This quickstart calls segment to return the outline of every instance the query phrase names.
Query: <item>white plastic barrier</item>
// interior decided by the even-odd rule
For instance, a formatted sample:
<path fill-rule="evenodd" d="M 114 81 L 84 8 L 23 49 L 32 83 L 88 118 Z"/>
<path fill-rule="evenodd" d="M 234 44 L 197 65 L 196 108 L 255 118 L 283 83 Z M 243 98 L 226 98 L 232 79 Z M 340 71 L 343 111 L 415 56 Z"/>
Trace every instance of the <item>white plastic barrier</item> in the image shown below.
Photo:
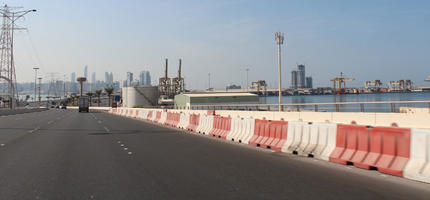
<path fill-rule="evenodd" d="M 178 125 L 179 128 L 186 129 L 186 128 L 189 124 L 189 118 L 190 118 L 189 114 L 182 113 L 180 117 L 180 123 Z"/>
<path fill-rule="evenodd" d="M 134 116 L 134 111 L 136 110 L 132 109 L 128 109 L 127 116 L 125 116 L 130 118 Z"/>
<path fill-rule="evenodd" d="M 214 121 L 214 116 L 212 115 L 208 115 L 206 119 L 206 121 L 204 127 L 202 131 L 202 133 L 208 135 L 211 130 L 212 130 Z"/>
<path fill-rule="evenodd" d="M 255 119 L 243 119 L 242 122 L 242 127 L 235 137 L 236 137 L 234 141 L 242 143 L 248 144 L 250 139 L 251 139 L 254 134 L 255 123 Z"/>
<path fill-rule="evenodd" d="M 411 136 L 410 155 L 410 159 L 405 168 L 403 174 L 404 177 L 411 179 L 425 182 L 430 183 L 430 147 L 429 149 L 430 143 L 430 129 L 411 129 Z"/>
<path fill-rule="evenodd" d="M 153 122 L 154 122 L 156 118 L 157 112 L 156 110 L 152 110 L 152 115 L 150 120 Z"/>
<path fill-rule="evenodd" d="M 142 120 L 146 120 L 148 115 L 148 110 L 143 110 L 143 109 L 139 111 L 139 116 L 138 114 L 137 118 Z"/>
<path fill-rule="evenodd" d="M 161 113 L 161 117 L 159 121 L 157 122 L 160 124 L 164 124 L 164 123 L 167 119 L 167 112 L 162 111 Z"/>
<path fill-rule="evenodd" d="M 243 127 L 243 118 L 232 118 L 231 123 L 231 129 L 226 138 L 228 140 L 233 141 L 237 141 L 237 136 L 241 131 Z"/>
<path fill-rule="evenodd" d="M 328 123 L 316 123 L 312 124 L 305 122 L 289 122 L 288 124 L 287 139 L 281 150 L 281 151 L 289 153 L 296 153 L 299 155 L 310 156 L 323 160 L 328 160 L 331 153 L 336 147 L 336 137 L 337 125 Z"/>
<path fill-rule="evenodd" d="M 204 128 L 205 128 L 207 119 L 209 117 L 205 114 L 201 114 L 199 118 L 199 124 L 197 128 L 196 129 L 196 133 L 202 133 Z"/>
<path fill-rule="evenodd" d="M 286 141 L 283 146 L 281 150 L 283 152 L 291 153 L 296 152 L 296 151 L 299 147 L 302 141 L 302 138 L 305 131 L 305 135 L 308 135 L 310 131 L 310 128 L 307 122 L 288 122 L 287 137 Z"/>
<path fill-rule="evenodd" d="M 316 140 L 311 140 L 311 144 L 315 141 L 317 141 L 315 148 L 311 151 L 308 153 L 314 156 L 314 158 L 315 158 L 328 161 L 330 155 L 336 147 L 337 128 L 337 124 L 331 123 L 316 123 L 312 126 L 316 126 L 318 131 L 318 135 L 316 136 Z"/>

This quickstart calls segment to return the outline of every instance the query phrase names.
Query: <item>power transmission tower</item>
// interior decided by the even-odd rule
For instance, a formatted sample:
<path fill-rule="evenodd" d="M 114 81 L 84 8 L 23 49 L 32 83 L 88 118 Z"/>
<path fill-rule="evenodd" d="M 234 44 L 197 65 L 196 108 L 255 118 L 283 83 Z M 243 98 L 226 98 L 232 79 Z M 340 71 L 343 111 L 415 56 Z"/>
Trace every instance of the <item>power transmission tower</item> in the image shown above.
<path fill-rule="evenodd" d="M 6 5 L 0 8 L 0 13 L 3 19 L 1 30 L 0 39 L 0 48 L 1 52 L 0 57 L 0 83 L 2 86 L 2 90 L 0 94 L 4 102 L 8 102 L 10 108 L 15 108 L 16 99 L 18 99 L 18 96 L 16 84 L 16 75 L 14 63 L 14 53 L 13 49 L 14 43 L 14 30 L 21 30 L 24 28 L 17 27 L 15 23 L 18 19 L 22 18 L 25 15 L 30 12 L 34 12 L 37 10 L 21 10 L 20 11 L 21 7 L 9 7 Z"/>

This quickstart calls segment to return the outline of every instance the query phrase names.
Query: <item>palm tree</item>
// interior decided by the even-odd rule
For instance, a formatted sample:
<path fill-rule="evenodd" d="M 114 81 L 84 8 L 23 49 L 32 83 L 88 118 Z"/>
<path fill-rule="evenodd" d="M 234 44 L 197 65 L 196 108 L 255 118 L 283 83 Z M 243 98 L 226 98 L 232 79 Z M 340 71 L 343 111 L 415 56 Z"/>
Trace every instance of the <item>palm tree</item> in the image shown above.
<path fill-rule="evenodd" d="M 86 93 L 89 98 L 89 106 L 91 106 L 92 96 L 95 94 L 92 92 L 88 92 Z"/>
<path fill-rule="evenodd" d="M 95 92 L 98 98 L 98 105 L 100 108 L 100 97 L 102 93 L 102 90 L 96 90 Z"/>
<path fill-rule="evenodd" d="M 113 87 L 107 87 L 109 88 L 105 88 L 105 90 L 108 95 L 109 100 L 107 101 L 109 102 L 108 107 L 111 107 L 111 94 L 113 93 L 114 89 Z"/>

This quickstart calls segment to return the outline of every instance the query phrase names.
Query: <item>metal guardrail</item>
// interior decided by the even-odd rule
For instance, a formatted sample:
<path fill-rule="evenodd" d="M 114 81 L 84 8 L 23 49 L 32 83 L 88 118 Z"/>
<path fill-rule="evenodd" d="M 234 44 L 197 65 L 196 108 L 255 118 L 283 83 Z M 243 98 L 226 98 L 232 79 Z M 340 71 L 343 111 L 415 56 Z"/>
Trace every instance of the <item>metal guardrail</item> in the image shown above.
<path fill-rule="evenodd" d="M 281 104 L 282 110 L 287 111 L 299 111 L 303 110 L 312 111 L 327 111 L 344 112 L 348 111 L 355 112 L 394 112 L 398 112 L 398 108 L 395 106 L 401 105 L 408 106 L 412 106 L 419 108 L 428 108 L 430 113 L 430 101 L 379 101 L 375 102 L 342 102 L 320 103 L 310 103 L 288 104 Z M 213 105 L 191 105 L 190 109 L 195 110 L 245 110 L 268 111 L 277 111 L 279 104 L 215 104 Z M 376 105 L 376 107 L 370 107 L 370 105 Z M 418 104 L 421 107 L 417 107 Z"/>

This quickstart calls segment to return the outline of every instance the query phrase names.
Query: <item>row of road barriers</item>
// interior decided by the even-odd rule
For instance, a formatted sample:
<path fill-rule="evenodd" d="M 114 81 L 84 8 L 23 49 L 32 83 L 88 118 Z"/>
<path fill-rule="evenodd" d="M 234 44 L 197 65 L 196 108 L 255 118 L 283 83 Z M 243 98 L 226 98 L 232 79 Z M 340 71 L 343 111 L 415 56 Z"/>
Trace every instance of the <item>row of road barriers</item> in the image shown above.
<path fill-rule="evenodd" d="M 114 108 L 108 112 L 122 116 L 151 122 L 217 138 L 250 145 L 260 148 L 270 149 L 277 151 L 305 156 L 340 164 L 349 165 L 368 170 L 374 169 L 383 173 L 415 180 L 430 183 L 430 129 L 405 128 L 401 127 L 375 127 L 353 124 L 332 123 L 273 120 L 222 116 L 216 115 L 214 111 L 187 113 L 176 110 L 121 108 Z"/>

